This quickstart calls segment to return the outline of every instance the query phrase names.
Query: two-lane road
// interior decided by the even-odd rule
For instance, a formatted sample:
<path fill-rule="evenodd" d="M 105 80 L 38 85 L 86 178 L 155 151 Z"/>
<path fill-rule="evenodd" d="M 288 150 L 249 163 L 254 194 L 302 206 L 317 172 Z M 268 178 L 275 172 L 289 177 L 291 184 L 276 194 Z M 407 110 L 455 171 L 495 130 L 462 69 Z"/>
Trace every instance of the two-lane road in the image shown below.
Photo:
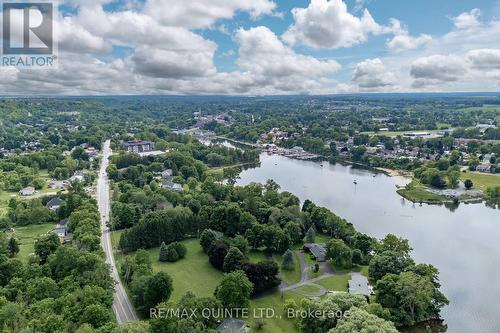
<path fill-rule="evenodd" d="M 110 148 L 110 142 L 109 140 L 104 143 L 102 151 L 102 158 L 97 187 L 97 198 L 98 206 L 101 217 L 101 225 L 102 231 L 101 244 L 106 256 L 106 262 L 110 265 L 112 277 L 115 281 L 115 292 L 114 296 L 113 309 L 118 323 L 123 323 L 135 320 L 139 320 L 124 288 L 119 276 L 113 254 L 109 229 L 107 226 L 109 220 L 110 210 L 110 195 L 109 182 L 106 171 L 109 164 L 109 158 L 112 152 Z"/>

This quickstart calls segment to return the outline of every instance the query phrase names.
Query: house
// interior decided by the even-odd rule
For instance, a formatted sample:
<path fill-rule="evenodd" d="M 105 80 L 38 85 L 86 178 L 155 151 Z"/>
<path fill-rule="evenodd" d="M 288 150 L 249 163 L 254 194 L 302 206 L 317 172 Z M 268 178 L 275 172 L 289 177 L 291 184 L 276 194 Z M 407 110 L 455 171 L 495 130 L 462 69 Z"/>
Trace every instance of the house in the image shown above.
<path fill-rule="evenodd" d="M 481 164 L 476 167 L 476 171 L 481 172 L 489 172 L 491 171 L 491 167 L 492 167 L 490 163 L 483 163 L 485 164 Z"/>
<path fill-rule="evenodd" d="M 53 180 L 48 184 L 48 188 L 51 189 L 59 189 L 65 187 L 65 185 L 68 183 L 65 181 L 61 181 Z"/>
<path fill-rule="evenodd" d="M 68 236 L 68 224 L 69 220 L 67 219 L 63 219 L 57 224 L 54 230 L 54 233 L 58 235 L 59 238 L 64 239 Z"/>
<path fill-rule="evenodd" d="M 85 152 L 90 156 L 88 157 L 93 157 L 97 155 L 98 152 L 97 151 L 95 147 L 87 147 L 86 149 L 85 147 Z"/>
<path fill-rule="evenodd" d="M 169 169 L 162 171 L 160 174 L 161 177 L 165 179 L 170 179 L 168 178 L 173 176 L 173 171 L 172 169 Z"/>
<path fill-rule="evenodd" d="M 54 197 L 56 198 L 52 198 L 46 205 L 47 208 L 51 210 L 56 210 L 61 207 L 64 203 L 64 201 L 58 197 Z"/>
<path fill-rule="evenodd" d="M 325 247 L 324 246 L 320 244 L 313 243 L 311 244 L 305 244 L 304 248 L 308 251 L 312 253 L 315 258 L 318 262 L 322 262 L 326 261 L 326 255 L 327 251 Z"/>
<path fill-rule="evenodd" d="M 227 318 L 229 319 L 225 319 L 217 328 L 217 331 L 223 333 L 244 333 L 248 332 L 248 329 L 245 322 L 243 320 L 231 318 Z"/>
<path fill-rule="evenodd" d="M 361 274 L 357 273 L 353 273 L 352 275 L 351 273 L 351 281 L 350 279 L 348 283 L 349 285 L 349 293 L 355 295 L 362 295 L 369 296 L 373 293 L 373 288 L 369 285 L 368 280 L 366 277 Z"/>
<path fill-rule="evenodd" d="M 35 188 L 33 187 L 28 187 L 24 188 L 19 192 L 21 196 L 31 196 L 35 194 Z"/>
<path fill-rule="evenodd" d="M 122 144 L 123 147 L 127 152 L 132 153 L 140 153 L 153 151 L 155 147 L 155 143 L 148 141 L 136 140 L 134 141 L 129 141 Z"/>
<path fill-rule="evenodd" d="M 183 188 L 181 184 L 175 183 L 171 181 L 167 180 L 163 182 L 162 187 L 163 188 L 172 191 L 178 192 L 182 192 Z"/>
<path fill-rule="evenodd" d="M 83 170 L 77 170 L 69 180 L 69 181 L 73 181 L 84 182 L 85 180 L 85 171 Z"/>

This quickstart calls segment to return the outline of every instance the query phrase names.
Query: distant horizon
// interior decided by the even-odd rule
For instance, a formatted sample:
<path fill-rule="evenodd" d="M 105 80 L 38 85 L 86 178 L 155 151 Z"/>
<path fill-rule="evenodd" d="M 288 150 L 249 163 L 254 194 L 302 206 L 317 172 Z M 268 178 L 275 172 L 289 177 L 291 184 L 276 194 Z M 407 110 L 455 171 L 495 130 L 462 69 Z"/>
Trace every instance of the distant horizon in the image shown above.
<path fill-rule="evenodd" d="M 438 95 L 445 96 L 466 96 L 470 98 L 500 97 L 500 91 L 496 92 L 484 92 L 480 91 L 472 92 L 460 92 L 455 92 L 367 92 L 351 93 L 321 94 L 315 95 L 309 94 L 305 94 L 257 95 L 207 95 L 199 94 L 183 95 L 151 94 L 128 94 L 106 95 L 0 95 L 0 99 L 16 99 L 59 98 L 113 98 L 122 97 L 126 98 L 143 97 L 180 98 L 263 98 L 277 98 L 275 97 L 285 98 L 302 97 L 300 98 L 329 97 L 358 96 L 388 96 L 395 95 L 399 96 L 406 95 L 410 96 L 414 95 L 427 96 L 434 96 Z"/>

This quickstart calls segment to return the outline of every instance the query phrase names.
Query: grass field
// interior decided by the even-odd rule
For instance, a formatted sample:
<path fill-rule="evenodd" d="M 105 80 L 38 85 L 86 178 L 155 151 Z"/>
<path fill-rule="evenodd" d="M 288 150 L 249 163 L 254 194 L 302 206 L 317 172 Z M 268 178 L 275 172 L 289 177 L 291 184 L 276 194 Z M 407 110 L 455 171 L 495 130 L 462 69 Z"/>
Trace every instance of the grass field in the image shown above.
<path fill-rule="evenodd" d="M 331 291 L 343 291 L 347 292 L 348 290 L 348 282 L 350 279 L 350 275 L 348 274 L 343 274 L 341 275 L 335 275 L 315 282 L 315 283 L 324 287 Z"/>
<path fill-rule="evenodd" d="M 9 234 L 10 237 L 14 237 L 18 239 L 20 244 L 20 251 L 17 256 L 20 260 L 27 261 L 30 254 L 34 252 L 34 244 L 36 239 L 40 236 L 45 234 L 54 228 L 54 224 L 44 224 L 40 225 L 32 225 L 21 227 L 15 228 L 13 233 Z"/>
<path fill-rule="evenodd" d="M 292 285 L 296 283 L 300 282 L 301 278 L 300 264 L 299 259 L 296 253 L 294 251 L 293 255 L 294 259 L 294 269 L 292 270 L 284 270 L 280 267 L 280 271 L 281 279 L 286 283 L 289 285 Z M 282 260 L 282 256 L 280 256 L 274 255 L 273 257 L 280 266 L 281 264 Z"/>
<path fill-rule="evenodd" d="M 448 199 L 444 196 L 439 195 L 426 191 L 426 187 L 420 183 L 420 181 L 414 178 L 411 183 L 406 186 L 407 187 L 396 192 L 408 200 L 418 203 L 421 202 L 437 203 L 442 202 Z"/>
<path fill-rule="evenodd" d="M 294 292 L 296 291 L 300 293 L 300 292 L 307 293 L 316 293 L 320 291 L 320 288 L 316 287 L 318 286 L 310 285 L 303 285 L 293 290 Z"/>
<path fill-rule="evenodd" d="M 251 328 L 252 332 L 272 333 L 281 332 L 293 333 L 300 332 L 294 321 L 286 318 L 286 314 L 283 308 L 284 302 L 288 299 L 293 299 L 298 305 L 304 297 L 292 292 L 286 292 L 282 294 L 278 292 L 273 294 L 251 300 L 249 309 L 250 317 L 247 321 Z M 262 320 L 258 319 L 260 312 L 256 309 L 272 309 L 275 315 L 271 318 L 266 318 Z M 259 321 L 263 321 L 264 325 L 260 330 L 256 326 Z M 254 317 L 254 311 L 256 315 Z"/>
<path fill-rule="evenodd" d="M 473 189 L 479 189 L 483 191 L 490 187 L 500 186 L 500 174 L 487 174 L 472 172 L 461 173 L 461 181 L 468 179 L 472 180 L 473 184 L 474 184 Z"/>

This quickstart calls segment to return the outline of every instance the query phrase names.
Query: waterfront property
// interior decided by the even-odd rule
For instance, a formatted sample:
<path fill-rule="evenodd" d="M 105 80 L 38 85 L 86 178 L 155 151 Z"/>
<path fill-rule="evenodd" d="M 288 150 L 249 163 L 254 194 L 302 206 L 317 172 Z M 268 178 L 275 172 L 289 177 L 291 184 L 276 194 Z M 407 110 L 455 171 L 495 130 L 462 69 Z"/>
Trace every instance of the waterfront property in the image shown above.
<path fill-rule="evenodd" d="M 348 282 L 349 286 L 349 290 L 348 288 L 350 294 L 357 294 L 366 296 L 370 296 L 373 292 L 373 288 L 369 285 L 368 280 L 366 277 L 359 273 L 351 273 L 351 278 Z"/>

